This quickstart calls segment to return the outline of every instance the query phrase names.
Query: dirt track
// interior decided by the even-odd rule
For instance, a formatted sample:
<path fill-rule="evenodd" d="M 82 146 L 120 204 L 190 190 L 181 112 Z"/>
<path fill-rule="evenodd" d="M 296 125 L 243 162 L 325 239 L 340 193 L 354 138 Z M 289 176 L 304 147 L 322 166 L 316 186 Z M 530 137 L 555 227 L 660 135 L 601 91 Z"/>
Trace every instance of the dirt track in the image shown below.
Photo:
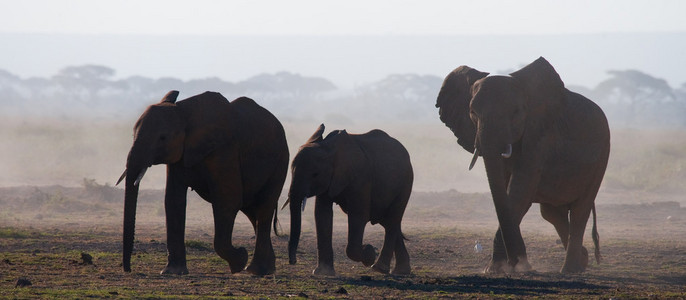
<path fill-rule="evenodd" d="M 414 194 L 403 224 L 414 275 L 403 277 L 381 275 L 347 259 L 344 254 L 346 234 L 345 217 L 338 209 L 335 213 L 334 243 L 337 277 L 316 277 L 310 274 L 317 262 L 312 211 L 312 206 L 308 206 L 303 222 L 303 231 L 298 264 L 292 266 L 287 263 L 287 237 L 272 237 L 277 257 L 277 272 L 274 276 L 255 277 L 242 273 L 230 275 L 227 264 L 212 251 L 212 222 L 208 205 L 197 199 L 190 200 L 187 236 L 190 276 L 158 276 L 166 260 L 164 218 L 161 212 L 161 191 L 144 191 L 141 198 L 132 274 L 121 272 L 120 239 L 121 212 L 119 190 L 102 187 L 94 189 L 50 187 L 42 188 L 29 187 L 0 189 L 0 205 L 7 208 L 0 219 L 0 296 L 12 298 L 61 297 L 126 297 L 218 297 L 277 298 L 294 297 L 325 298 L 484 298 L 501 297 L 580 298 L 686 298 L 686 210 L 677 201 L 628 205 L 618 204 L 598 204 L 598 215 L 603 261 L 601 265 L 592 264 L 585 274 L 561 276 L 558 272 L 565 254 L 551 226 L 541 220 L 537 205 L 533 206 L 523 223 L 522 228 L 530 260 L 536 272 L 512 275 L 485 275 L 480 272 L 488 261 L 495 227 L 495 216 L 488 194 L 464 194 L 452 192 Z M 246 218 L 239 216 L 234 243 L 252 250 L 252 231 Z M 380 226 L 368 226 L 365 241 L 379 247 L 383 239 Z M 15 288 L 18 278 L 31 280 L 32 286 Z M 279 213 L 283 228 L 288 228 L 288 210 Z M 93 256 L 93 265 L 83 263 L 82 252 Z M 476 239 L 483 245 L 484 251 L 477 254 L 473 249 Z M 587 237 L 586 248 L 592 249 L 592 244 Z M 607 196 L 616 195 L 606 190 Z"/>

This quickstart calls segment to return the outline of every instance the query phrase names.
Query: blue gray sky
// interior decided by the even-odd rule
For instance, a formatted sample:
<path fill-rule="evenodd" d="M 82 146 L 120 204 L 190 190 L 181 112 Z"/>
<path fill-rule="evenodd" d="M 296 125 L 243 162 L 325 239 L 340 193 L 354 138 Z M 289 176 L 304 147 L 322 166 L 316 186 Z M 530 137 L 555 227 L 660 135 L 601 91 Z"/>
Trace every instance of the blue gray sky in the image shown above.
<path fill-rule="evenodd" d="M 185 79 L 215 76 L 232 81 L 241 80 L 263 72 L 289 71 L 308 76 L 325 76 L 341 86 L 351 86 L 379 79 L 391 73 L 415 73 L 443 76 L 462 63 L 491 72 L 512 70 L 541 56 L 548 58 L 558 70 L 567 83 L 592 86 L 605 77 L 608 69 L 640 69 L 677 86 L 685 82 L 686 24 L 683 18 L 686 11 L 686 1 L 667 0 L 649 1 L 615 0 L 548 1 L 538 0 L 498 1 L 449 1 L 433 0 L 411 1 L 314 0 L 262 1 L 77 0 L 0 0 L 0 36 L 4 42 L 0 50 L 0 67 L 22 77 L 51 76 L 65 66 L 88 64 L 108 65 L 116 70 L 118 78 L 136 75 L 155 77 L 171 76 Z"/>
<path fill-rule="evenodd" d="M 586 0 L 564 1 L 536 0 L 472 1 L 456 0 L 350 0 L 320 1 L 316 0 L 266 1 L 239 0 L 235 1 L 205 0 L 188 1 L 170 0 L 28 0 L 4 0 L 0 14 L 0 32 L 89 34 L 218 35 L 378 35 L 394 34 L 407 35 L 500 34 L 547 34 L 686 31 L 686 23 L 683 18 L 686 11 L 686 2 L 677 0 L 638 1 L 634 0 Z"/>

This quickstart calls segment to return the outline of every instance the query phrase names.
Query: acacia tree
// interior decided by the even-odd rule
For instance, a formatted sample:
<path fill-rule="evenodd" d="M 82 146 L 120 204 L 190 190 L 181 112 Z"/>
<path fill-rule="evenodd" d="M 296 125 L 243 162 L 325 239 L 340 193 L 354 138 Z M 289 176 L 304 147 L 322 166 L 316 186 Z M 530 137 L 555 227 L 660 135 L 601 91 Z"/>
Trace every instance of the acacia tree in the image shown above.
<path fill-rule="evenodd" d="M 84 65 L 82 66 L 72 66 L 61 69 L 58 74 L 53 77 L 52 80 L 59 85 L 72 92 L 69 93 L 82 93 L 80 97 L 87 97 L 91 99 L 96 98 L 98 92 L 112 84 L 111 78 L 115 75 L 115 70 L 106 66 L 92 65 Z"/>
<path fill-rule="evenodd" d="M 595 89 L 595 94 L 610 111 L 610 115 L 617 121 L 639 126 L 644 125 L 683 125 L 683 118 L 684 104 L 678 100 L 669 84 L 663 79 L 657 78 L 637 70 L 611 70 L 607 72 L 612 76 L 601 82 Z"/>

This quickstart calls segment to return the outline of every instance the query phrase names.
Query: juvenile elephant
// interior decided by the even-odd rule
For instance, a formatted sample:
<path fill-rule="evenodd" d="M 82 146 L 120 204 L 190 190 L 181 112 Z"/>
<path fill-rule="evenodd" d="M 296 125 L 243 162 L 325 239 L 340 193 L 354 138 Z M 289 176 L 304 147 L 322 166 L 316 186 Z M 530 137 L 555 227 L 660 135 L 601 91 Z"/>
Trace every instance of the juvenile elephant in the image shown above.
<path fill-rule="evenodd" d="M 308 197 L 316 196 L 315 207 L 315 214 L 318 254 L 318 264 L 313 273 L 319 275 L 335 275 L 333 262 L 332 231 L 333 203 L 337 203 L 348 216 L 348 242 L 346 253 L 349 258 L 382 273 L 389 273 L 391 260 L 394 255 L 396 262 L 392 274 L 410 274 L 410 259 L 404 243 L 404 237 L 401 231 L 401 221 L 412 190 L 413 172 L 408 152 L 399 142 L 380 130 L 373 130 L 364 134 L 349 134 L 344 130 L 339 130 L 329 133 L 326 138 L 321 138 L 325 128 L 323 123 L 297 153 L 292 163 L 292 180 L 286 204 L 290 203 L 291 221 L 291 230 L 289 244 L 289 264 L 296 264 L 296 255 L 301 229 L 301 212 Z M 380 223 L 385 229 L 384 243 L 377 261 L 373 245 L 362 245 L 364 230 L 367 222 L 374 224 Z"/>
<path fill-rule="evenodd" d="M 249 98 L 242 97 L 230 102 L 219 93 L 208 92 L 177 102 L 178 91 L 170 91 L 160 103 L 149 106 L 135 124 L 133 144 L 128 155 L 126 168 L 118 183 L 126 176 L 123 245 L 123 267 L 126 272 L 131 272 L 130 261 L 133 246 L 136 210 L 139 184 L 148 167 L 157 164 L 167 164 L 167 177 L 165 195 L 168 261 L 161 273 L 188 274 L 184 241 L 187 194 L 188 187 L 194 190 L 204 199 L 212 204 L 215 227 L 214 247 L 217 254 L 228 262 L 232 273 L 239 272 L 247 265 L 248 253 L 244 247 L 236 248 L 232 245 L 233 224 L 238 211 L 242 211 L 251 221 L 256 233 L 254 258 L 246 270 L 253 274 L 272 274 L 275 270 L 275 257 L 270 238 L 272 217 L 277 222 L 275 214 L 278 200 L 288 169 L 288 150 L 283 127 L 273 115 Z"/>
<path fill-rule="evenodd" d="M 600 262 L 599 242 L 596 224 L 594 201 L 602 181 L 609 157 L 610 145 L 610 133 L 606 117 L 600 108 L 590 100 L 568 90 L 553 67 L 542 57 L 509 76 L 490 76 L 465 66 L 460 67 L 447 76 L 436 101 L 441 120 L 458 136 L 458 143 L 474 154 L 470 170 L 479 156 L 483 156 L 489 183 L 500 226 L 494 239 L 493 257 L 485 272 L 527 271 L 531 269 L 527 256 L 519 225 L 532 203 L 539 203 L 542 216 L 554 226 L 566 250 L 566 256 L 561 273 L 585 272 L 588 262 L 588 252 L 583 246 L 583 236 L 590 213 L 593 212 L 592 236 L 595 246 L 595 259 Z"/>

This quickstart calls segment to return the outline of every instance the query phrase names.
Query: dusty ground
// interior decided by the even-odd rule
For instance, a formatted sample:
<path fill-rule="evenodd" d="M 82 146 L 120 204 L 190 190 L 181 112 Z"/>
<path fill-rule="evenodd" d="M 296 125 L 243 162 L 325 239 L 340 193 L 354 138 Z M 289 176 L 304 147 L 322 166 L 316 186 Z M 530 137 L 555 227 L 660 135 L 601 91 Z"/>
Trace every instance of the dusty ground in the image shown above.
<path fill-rule="evenodd" d="M 121 270 L 121 190 L 84 182 L 85 188 L 40 187 L 1 188 L 0 193 L 0 293 L 1 298 L 234 298 L 501 298 L 686 298 L 686 208 L 680 207 L 679 196 L 603 191 L 597 209 L 603 261 L 601 265 L 592 264 L 586 273 L 578 275 L 559 275 L 564 253 L 551 225 L 541 220 L 537 204 L 533 206 L 523 223 L 522 228 L 530 260 L 536 272 L 512 275 L 485 275 L 480 272 L 488 261 L 495 228 L 495 214 L 488 194 L 464 194 L 453 191 L 434 193 L 418 192 L 413 195 L 403 224 L 412 261 L 413 275 L 401 277 L 377 274 L 345 257 L 346 221 L 339 209 L 335 213 L 334 243 L 337 277 L 317 277 L 310 274 L 317 261 L 311 204 L 305 212 L 298 265 L 289 265 L 287 261 L 287 236 L 272 238 L 277 256 L 277 272 L 274 276 L 256 277 L 243 273 L 230 275 L 227 264 L 212 251 L 212 222 L 209 205 L 196 198 L 190 199 L 187 236 L 189 276 L 159 276 L 166 260 L 165 235 L 161 191 L 153 190 L 143 191 L 139 205 L 137 231 L 131 274 Z M 254 241 L 249 223 L 245 217 L 239 215 L 234 244 L 252 249 Z M 365 241 L 379 247 L 383 240 L 380 226 L 368 226 Z M 618 205 L 617 198 L 651 198 L 658 201 Z M 289 214 L 287 210 L 279 213 L 282 227 L 287 235 Z M 474 251 L 475 240 L 482 243 L 484 250 L 481 254 Z M 30 280 L 31 286 L 16 287 L 20 279 Z M 586 247 L 592 251 L 592 243 L 587 232 Z"/>

